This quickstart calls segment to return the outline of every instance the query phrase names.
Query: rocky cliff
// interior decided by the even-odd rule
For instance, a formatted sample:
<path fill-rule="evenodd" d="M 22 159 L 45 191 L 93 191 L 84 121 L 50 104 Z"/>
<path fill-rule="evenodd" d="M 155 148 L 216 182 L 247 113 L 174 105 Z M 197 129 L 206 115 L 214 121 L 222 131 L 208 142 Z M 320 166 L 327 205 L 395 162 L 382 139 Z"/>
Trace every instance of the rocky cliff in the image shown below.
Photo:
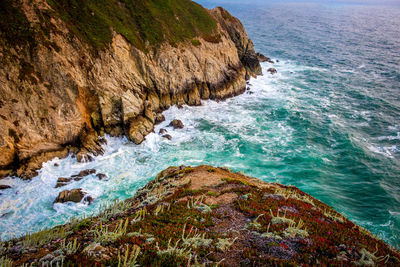
<path fill-rule="evenodd" d="M 159 113 L 173 105 L 201 105 L 201 99 L 222 99 L 242 93 L 249 77 L 261 74 L 261 70 L 252 42 L 248 38 L 243 25 L 222 8 L 207 10 L 189 0 L 177 0 L 171 1 L 149 0 L 132 1 L 124 0 L 95 1 L 67 0 L 58 1 L 42 0 L 18 0 L 10 1 L 0 0 L 1 11 L 0 38 L 0 176 L 15 175 L 25 178 L 33 178 L 43 162 L 55 157 L 64 157 L 73 152 L 80 161 L 90 160 L 90 156 L 102 153 L 102 134 L 107 133 L 114 136 L 124 135 L 139 145 L 152 130 Z"/>
<path fill-rule="evenodd" d="M 33 266 L 400 266 L 400 254 L 366 230 L 356 225 L 330 207 L 292 186 L 285 186 L 278 184 L 268 184 L 240 173 L 234 173 L 225 168 L 215 168 L 210 166 L 188 167 L 169 167 L 160 173 L 154 180 L 137 192 L 134 197 L 123 202 L 116 202 L 102 210 L 98 216 L 73 221 L 68 224 L 25 236 L 17 240 L 0 243 L 0 262 L 7 266 L 19 266 L 26 264 Z"/>

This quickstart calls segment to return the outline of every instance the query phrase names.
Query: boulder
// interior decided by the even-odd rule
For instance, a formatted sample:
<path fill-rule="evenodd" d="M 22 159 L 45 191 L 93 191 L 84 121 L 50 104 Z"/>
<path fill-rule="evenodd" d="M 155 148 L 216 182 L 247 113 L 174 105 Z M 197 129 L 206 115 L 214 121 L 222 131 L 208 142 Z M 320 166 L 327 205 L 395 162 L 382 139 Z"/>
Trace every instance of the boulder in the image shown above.
<path fill-rule="evenodd" d="M 56 188 L 62 187 L 67 185 L 68 184 L 72 181 L 72 178 L 68 178 L 60 177 L 59 179 L 58 177 L 57 183 L 55 187 Z"/>
<path fill-rule="evenodd" d="M 60 192 L 58 196 L 54 202 L 55 203 L 56 203 L 75 202 L 76 203 L 80 202 L 83 198 L 85 194 L 82 191 L 82 189 L 74 189 L 70 190 L 65 190 L 61 192 Z"/>
<path fill-rule="evenodd" d="M 159 133 L 160 135 L 168 133 L 167 132 L 167 130 L 163 128 L 159 130 Z"/>
<path fill-rule="evenodd" d="M 104 178 L 104 180 L 108 179 L 108 176 L 106 174 L 100 173 L 96 175 L 97 178 L 98 176 L 99 180 L 103 180 Z"/>
<path fill-rule="evenodd" d="M 94 169 L 87 169 L 82 171 L 77 175 L 71 176 L 74 177 L 83 177 L 87 176 L 91 174 L 95 174 L 96 172 L 96 170 Z"/>
<path fill-rule="evenodd" d="M 272 73 L 272 75 L 277 73 L 277 70 L 274 68 L 270 68 L 267 70 L 271 75 Z"/>
<path fill-rule="evenodd" d="M 181 120 L 178 120 L 176 119 L 172 121 L 168 126 L 172 126 L 175 129 L 183 129 L 184 127 L 184 126 Z"/>
<path fill-rule="evenodd" d="M 170 140 L 172 139 L 172 136 L 168 134 L 164 135 L 162 137 L 167 139 Z"/>

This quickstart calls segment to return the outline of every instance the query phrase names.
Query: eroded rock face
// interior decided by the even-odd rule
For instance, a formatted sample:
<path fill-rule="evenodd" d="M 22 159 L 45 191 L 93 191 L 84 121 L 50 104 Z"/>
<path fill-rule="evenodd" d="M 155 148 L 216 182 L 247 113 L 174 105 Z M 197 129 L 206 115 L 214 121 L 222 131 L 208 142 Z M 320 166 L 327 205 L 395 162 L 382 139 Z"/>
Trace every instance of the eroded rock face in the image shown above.
<path fill-rule="evenodd" d="M 246 78 L 261 74 L 261 68 L 252 43 L 239 20 L 230 16 L 222 7 L 209 11 L 218 23 L 219 40 L 213 41 L 198 38 L 200 45 L 193 45 L 191 40 L 172 46 L 166 43 L 157 48 L 144 52 L 134 47 L 121 35 L 114 34 L 111 44 L 102 50 L 93 50 L 90 46 L 74 35 L 60 18 L 55 17 L 46 1 L 36 0 L 31 1 L 21 0 L 23 11 L 31 24 L 48 29 L 48 34 L 36 38 L 31 44 L 17 45 L 11 47 L 0 43 L 0 60 L 2 64 L 0 71 L 0 152 L 0 176 L 13 174 L 28 179 L 35 176 L 42 163 L 54 157 L 65 157 L 70 153 L 77 154 L 78 161 L 90 161 L 92 157 L 103 153 L 101 136 L 105 133 L 115 136 L 125 135 L 136 144 L 140 144 L 162 118 L 156 114 L 174 105 L 201 105 L 201 99 L 222 99 L 244 93 L 246 85 Z M 43 17 L 51 16 L 43 22 Z"/>
<path fill-rule="evenodd" d="M 172 136 L 168 134 L 166 134 L 161 137 L 165 138 L 169 140 L 172 140 Z"/>
<path fill-rule="evenodd" d="M 73 189 L 71 190 L 65 190 L 61 192 L 60 192 L 58 196 L 54 202 L 55 203 L 76 202 L 74 203 L 76 203 L 80 202 L 83 198 L 85 194 L 84 193 L 82 190 L 83 189 Z"/>

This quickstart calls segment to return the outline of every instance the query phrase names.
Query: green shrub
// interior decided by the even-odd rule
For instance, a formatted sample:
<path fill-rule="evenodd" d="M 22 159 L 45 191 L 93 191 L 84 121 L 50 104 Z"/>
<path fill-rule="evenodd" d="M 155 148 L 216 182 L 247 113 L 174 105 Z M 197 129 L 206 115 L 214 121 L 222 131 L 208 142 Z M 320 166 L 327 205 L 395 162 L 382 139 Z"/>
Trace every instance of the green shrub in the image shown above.
<path fill-rule="evenodd" d="M 197 46 L 195 47 L 200 46 L 201 46 L 201 42 L 200 41 L 196 39 L 192 39 L 191 43 L 193 44 L 191 45 Z"/>

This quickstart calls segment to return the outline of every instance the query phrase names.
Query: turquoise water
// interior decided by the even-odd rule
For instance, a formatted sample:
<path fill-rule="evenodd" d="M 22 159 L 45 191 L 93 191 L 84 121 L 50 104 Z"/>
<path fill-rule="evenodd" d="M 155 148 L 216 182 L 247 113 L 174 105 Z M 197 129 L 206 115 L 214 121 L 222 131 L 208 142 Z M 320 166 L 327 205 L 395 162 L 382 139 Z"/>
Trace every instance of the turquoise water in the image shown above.
<path fill-rule="evenodd" d="M 107 137 L 106 153 L 89 163 L 79 163 L 71 157 L 61 160 L 55 159 L 45 164 L 38 177 L 29 182 L 8 177 L 0 183 L 12 185 L 12 189 L 2 191 L 0 201 L 0 237 L 4 239 L 65 222 L 72 217 L 96 212 L 101 205 L 116 198 L 124 199 L 131 196 L 163 169 L 171 165 L 192 165 L 209 164 L 228 167 L 268 181 L 295 185 L 328 204 L 393 245 L 400 246 L 400 18 L 400 9 L 392 7 L 343 5 L 331 5 L 284 3 L 249 5 L 225 3 L 225 7 L 243 22 L 258 51 L 280 61 L 273 66 L 278 70 L 278 75 L 267 74 L 266 70 L 273 65 L 263 62 L 264 76 L 249 81 L 252 94 L 245 94 L 223 102 L 206 101 L 199 107 L 172 108 L 164 113 L 168 121 L 156 127 L 156 134 L 160 128 L 167 128 L 173 139 L 169 141 L 154 133 L 149 135 L 144 143 L 137 146 L 124 139 Z M 83 204 L 51 204 L 61 190 L 81 187 L 96 199 L 90 207 Z M 71 175 L 88 168 L 94 168 L 110 177 L 107 181 L 99 181 L 94 175 L 62 188 L 54 189 L 58 177 Z M 174 118 L 182 119 L 185 129 L 175 131 L 165 126 Z M 215 2 L 202 1 L 208 7 L 216 6 Z"/>

